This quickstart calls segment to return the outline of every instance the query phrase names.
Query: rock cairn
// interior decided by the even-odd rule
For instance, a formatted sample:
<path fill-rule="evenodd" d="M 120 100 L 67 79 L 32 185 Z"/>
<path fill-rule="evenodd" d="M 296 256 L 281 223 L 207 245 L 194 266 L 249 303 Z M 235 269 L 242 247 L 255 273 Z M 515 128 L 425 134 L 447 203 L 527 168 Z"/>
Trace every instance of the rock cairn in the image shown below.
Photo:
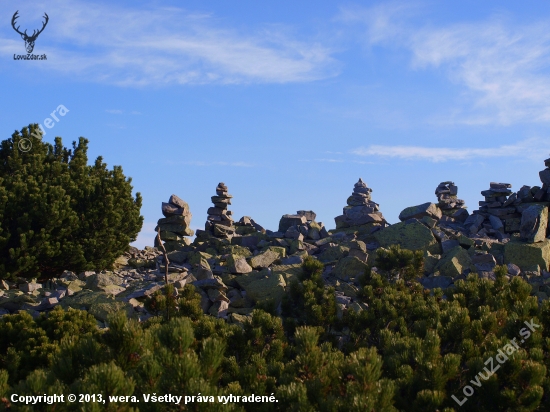
<path fill-rule="evenodd" d="M 539 176 L 542 183 L 541 194 L 537 193 L 536 192 L 535 197 L 539 196 L 542 200 L 546 201 L 550 201 L 550 157 L 544 161 L 545 165 L 545 169 L 539 172 Z"/>
<path fill-rule="evenodd" d="M 466 209 L 465 201 L 457 198 L 458 188 L 452 181 L 446 181 L 440 183 L 435 190 L 435 194 L 438 199 L 438 206 L 443 215 L 441 219 L 444 222 L 464 222 L 468 216 L 468 213 Z"/>
<path fill-rule="evenodd" d="M 228 210 L 228 205 L 230 205 L 232 197 L 228 192 L 227 186 L 221 181 L 216 188 L 216 196 L 212 196 L 211 199 L 214 206 L 209 208 L 207 212 L 208 214 L 207 221 L 205 224 L 205 231 L 211 235 L 218 238 L 231 238 L 235 231 L 235 229 L 231 211 Z"/>
<path fill-rule="evenodd" d="M 379 209 L 379 205 L 371 200 L 371 195 L 372 189 L 368 187 L 366 183 L 360 178 L 358 182 L 354 185 L 353 193 L 347 200 L 347 205 L 343 210 L 343 215 L 335 217 L 336 229 L 343 229 L 358 226 L 363 226 L 367 225 L 371 230 L 377 227 L 385 227 L 386 221 Z"/>
<path fill-rule="evenodd" d="M 192 215 L 188 204 L 180 198 L 173 194 L 167 203 L 162 202 L 162 212 L 165 217 L 158 220 L 155 232 L 160 228 L 160 237 L 167 251 L 171 251 L 176 250 L 191 243 L 187 237 L 195 235 L 190 226 Z M 158 246 L 158 240 L 155 236 L 155 246 Z"/>
<path fill-rule="evenodd" d="M 486 199 L 479 202 L 480 208 L 471 215 L 464 223 L 470 235 L 481 237 L 493 236 L 500 240 L 508 238 L 513 234 L 519 234 L 522 239 L 530 243 L 540 242 L 546 238 L 548 222 L 548 207 L 550 200 L 550 159 L 545 159 L 545 169 L 539 173 L 543 187 L 523 185 L 517 192 L 512 192 L 510 183 L 490 183 L 490 189 L 480 192 Z"/>
<path fill-rule="evenodd" d="M 517 196 L 512 196 L 511 184 L 507 183 L 503 183 L 491 182 L 488 190 L 480 191 L 486 200 L 479 202 L 480 208 L 467 218 L 464 224 L 471 236 L 478 237 L 494 237 L 500 240 L 505 238 L 509 238 L 508 234 L 519 231 L 521 215 L 516 209 L 513 204 Z"/>

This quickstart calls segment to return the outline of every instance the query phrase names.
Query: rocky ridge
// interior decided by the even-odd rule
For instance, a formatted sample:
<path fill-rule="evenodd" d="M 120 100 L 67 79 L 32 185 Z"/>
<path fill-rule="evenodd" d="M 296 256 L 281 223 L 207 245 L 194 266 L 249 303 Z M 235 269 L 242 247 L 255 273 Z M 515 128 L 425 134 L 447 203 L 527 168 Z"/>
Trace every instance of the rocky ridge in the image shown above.
<path fill-rule="evenodd" d="M 532 285 L 532 293 L 542 300 L 550 297 L 550 241 L 548 237 L 548 207 L 550 203 L 550 159 L 546 159 L 544 169 L 539 175 L 543 186 L 524 186 L 515 193 L 507 183 L 490 183 L 489 188 L 481 193 L 484 198 L 478 209 L 469 215 L 463 200 L 458 199 L 458 187 L 451 181 L 441 182 L 436 189 L 437 204 L 431 202 L 405 208 L 399 216 L 401 222 L 389 226 L 371 196 L 372 190 L 361 179 L 356 183 L 342 215 L 335 218 L 336 229 L 328 231 L 312 211 L 301 210 L 281 217 L 277 231 L 267 230 L 246 215 L 236 223 L 228 210 L 232 197 L 223 183 L 219 184 L 212 199 L 214 206 L 208 209 L 205 231 L 198 230 L 196 238 L 191 243 L 191 215 L 188 204 L 174 194 L 162 207 L 163 217 L 158 222 L 161 238 L 168 253 L 168 282 L 174 284 L 177 290 L 188 284 L 194 285 L 202 298 L 203 312 L 238 323 L 259 304 L 279 305 L 291 282 L 301 274 L 303 258 L 310 255 L 324 264 L 323 278 L 327 287 L 335 287 L 340 317 L 347 310 L 361 311 L 369 309 L 356 299 L 359 285 L 358 279 L 368 267 L 376 267 L 376 250 L 397 244 L 406 249 L 424 251 L 424 275 L 418 280 L 427 288 L 447 288 L 472 272 L 483 278 L 494 279 L 495 265 L 506 265 L 509 277 L 521 276 Z M 165 260 L 158 248 L 149 247 L 142 251 L 133 248 L 118 260 L 113 271 L 73 273 L 65 271 L 59 277 L 41 284 L 35 281 L 14 283 L 0 281 L 0 315 L 26 309 L 35 315 L 59 305 L 88 310 L 103 324 L 111 312 L 124 309 L 129 315 L 143 321 L 151 316 L 144 308 L 143 301 L 164 286 Z"/>

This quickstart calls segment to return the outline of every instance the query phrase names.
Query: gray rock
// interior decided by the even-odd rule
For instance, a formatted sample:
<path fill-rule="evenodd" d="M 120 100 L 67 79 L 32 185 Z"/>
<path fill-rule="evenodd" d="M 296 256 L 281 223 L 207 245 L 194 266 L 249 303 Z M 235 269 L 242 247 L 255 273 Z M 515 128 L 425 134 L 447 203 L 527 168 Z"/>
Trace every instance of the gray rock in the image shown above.
<path fill-rule="evenodd" d="M 252 271 L 253 270 L 251 266 L 249 265 L 244 257 L 243 257 L 236 259 L 234 262 L 234 266 L 230 268 L 230 269 L 232 273 L 241 274 L 248 273 Z"/>
<path fill-rule="evenodd" d="M 95 275 L 97 273 L 93 271 L 86 271 L 81 273 L 78 276 L 79 280 L 84 281 L 85 281 L 91 276 Z"/>
<path fill-rule="evenodd" d="M 174 281 L 174 286 L 177 290 L 178 289 L 184 288 L 187 282 L 187 279 L 181 279 L 183 280 L 179 280 L 175 282 Z"/>
<path fill-rule="evenodd" d="M 452 240 L 445 240 L 441 242 L 442 252 L 444 253 L 454 248 L 455 247 L 460 245 L 458 240 L 450 239 Z"/>
<path fill-rule="evenodd" d="M 78 276 L 75 273 L 65 270 L 60 277 L 62 279 L 70 281 L 77 280 L 78 280 Z"/>
<path fill-rule="evenodd" d="M 521 273 L 521 269 L 516 265 L 512 263 L 509 263 L 507 264 L 508 274 L 512 276 L 517 276 Z"/>
<path fill-rule="evenodd" d="M 169 200 L 169 203 L 185 210 L 188 212 L 189 212 L 189 205 L 175 194 L 172 194 Z"/>
<path fill-rule="evenodd" d="M 550 185 L 550 168 L 547 168 L 542 171 L 539 172 L 539 176 L 542 183 L 546 185 Z"/>
<path fill-rule="evenodd" d="M 469 215 L 468 211 L 465 209 L 459 209 L 451 216 L 457 221 L 463 223 L 465 222 Z"/>
<path fill-rule="evenodd" d="M 303 258 L 300 256 L 292 255 L 294 256 L 291 256 L 281 259 L 281 265 L 287 265 L 298 264 L 302 264 L 303 262 Z"/>
<path fill-rule="evenodd" d="M 164 203 L 163 201 L 162 206 L 162 213 L 165 217 L 178 216 L 186 215 L 189 212 L 184 209 L 173 205 L 169 203 Z"/>
<path fill-rule="evenodd" d="M 281 256 L 276 251 L 268 250 L 255 256 L 250 259 L 250 265 L 255 269 L 267 268 L 276 260 Z"/>
<path fill-rule="evenodd" d="M 192 283 L 195 286 L 199 288 L 208 289 L 212 288 L 215 289 L 226 291 L 228 287 L 218 278 L 216 277 L 212 279 L 208 279 L 198 280 Z"/>
<path fill-rule="evenodd" d="M 297 211 L 297 215 L 304 216 L 305 216 L 306 220 L 309 221 L 315 221 L 316 215 L 313 211 L 309 211 L 299 210 L 301 211 Z"/>
<path fill-rule="evenodd" d="M 226 319 L 228 315 L 228 311 L 229 305 L 226 301 L 220 300 L 222 301 L 217 301 L 213 303 L 208 312 L 210 314 L 218 318 L 222 318 Z"/>
<path fill-rule="evenodd" d="M 472 262 L 476 268 L 478 272 L 492 272 L 497 263 L 495 258 L 492 254 L 489 253 L 485 254 L 475 254 L 472 258 Z"/>
<path fill-rule="evenodd" d="M 288 214 L 282 216 L 279 223 L 279 227 L 278 232 L 280 232 L 284 233 L 292 226 L 296 226 L 304 224 L 308 221 L 307 220 L 305 216 L 297 215 L 292 215 Z"/>
<path fill-rule="evenodd" d="M 259 240 L 258 236 L 243 236 L 241 239 L 241 246 L 249 248 L 253 248 L 252 249 L 257 247 Z"/>
<path fill-rule="evenodd" d="M 304 238 L 304 236 L 299 230 L 296 226 L 290 226 L 286 231 L 284 237 L 285 235 L 285 238 L 301 240 L 301 242 Z"/>
<path fill-rule="evenodd" d="M 440 219 L 442 217 L 442 213 L 436 204 L 429 202 L 423 204 L 415 206 L 408 207 L 400 213 L 399 218 L 402 222 L 412 218 L 421 219 L 425 216 L 431 217 L 436 219 Z"/>
<path fill-rule="evenodd" d="M 499 231 L 503 231 L 504 227 L 504 226 L 500 218 L 496 217 L 497 216 L 490 215 L 489 218 L 490 223 L 494 230 Z"/>
<path fill-rule="evenodd" d="M 138 298 L 150 296 L 155 292 L 161 289 L 161 285 L 155 283 L 151 283 L 151 284 L 143 286 L 133 290 L 130 290 L 129 293 L 124 293 L 123 295 L 123 299 L 125 300 L 129 300 L 133 298 Z"/>
<path fill-rule="evenodd" d="M 24 292 L 32 292 L 41 288 L 42 288 L 42 284 L 37 283 L 33 281 L 34 282 L 19 284 L 19 289 Z"/>
<path fill-rule="evenodd" d="M 86 288 L 97 291 L 102 289 L 103 287 L 113 285 L 118 285 L 122 284 L 123 280 L 118 276 L 110 272 L 100 273 L 91 276 L 87 278 L 86 283 Z"/>
<path fill-rule="evenodd" d="M 520 237 L 530 243 L 542 242 L 546 237 L 546 233 L 548 221 L 548 206 L 538 205 L 533 205 L 524 210 L 522 214 L 520 229 Z"/>

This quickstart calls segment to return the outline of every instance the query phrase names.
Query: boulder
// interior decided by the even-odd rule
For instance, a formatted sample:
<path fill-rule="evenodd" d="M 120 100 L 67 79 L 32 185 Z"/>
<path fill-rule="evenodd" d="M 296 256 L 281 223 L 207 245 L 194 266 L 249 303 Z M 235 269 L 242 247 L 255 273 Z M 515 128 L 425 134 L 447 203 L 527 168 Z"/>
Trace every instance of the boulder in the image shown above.
<path fill-rule="evenodd" d="M 539 172 L 539 176 L 542 183 L 546 185 L 550 185 L 550 168 L 547 168 L 542 171 Z"/>
<path fill-rule="evenodd" d="M 436 219 L 440 219 L 442 216 L 442 212 L 436 204 L 429 202 L 423 204 L 415 206 L 408 207 L 400 213 L 399 218 L 402 222 L 412 218 L 421 219 L 425 216 L 430 217 Z"/>
<path fill-rule="evenodd" d="M 288 214 L 282 216 L 279 223 L 279 227 L 278 232 L 284 233 L 292 226 L 298 226 L 306 223 L 307 221 L 306 216 L 304 215 L 292 215 Z"/>
<path fill-rule="evenodd" d="M 472 258 L 472 262 L 476 268 L 478 272 L 489 272 L 493 270 L 497 263 L 495 257 L 489 253 L 483 254 L 475 254 Z"/>
<path fill-rule="evenodd" d="M 247 297 L 251 298 L 256 303 L 271 301 L 277 306 L 279 305 L 285 292 L 286 282 L 281 274 L 266 274 L 262 271 L 264 274 L 251 282 L 244 288 L 247 294 Z"/>
<path fill-rule="evenodd" d="M 457 277 L 469 271 L 476 271 L 476 269 L 472 262 L 471 258 L 467 251 L 458 245 L 444 254 L 434 269 L 434 271 L 439 272 L 441 276 L 447 276 L 453 278 Z"/>
<path fill-rule="evenodd" d="M 303 259 L 301 256 L 293 255 L 282 259 L 281 260 L 281 265 L 292 265 L 297 264 L 301 265 L 303 263 Z"/>
<path fill-rule="evenodd" d="M 19 289 L 24 292 L 32 292 L 34 291 L 42 288 L 42 284 L 37 283 L 33 281 L 29 283 L 27 283 L 19 284 Z"/>
<path fill-rule="evenodd" d="M 364 275 L 368 268 L 368 265 L 355 256 L 348 256 L 339 260 L 334 268 L 331 273 L 332 274 L 343 280 L 355 279 L 360 276 Z"/>
<path fill-rule="evenodd" d="M 229 305 L 226 301 L 222 300 L 218 300 L 211 306 L 208 313 L 218 318 L 227 318 Z"/>
<path fill-rule="evenodd" d="M 299 210 L 298 212 L 297 210 L 297 215 L 304 216 L 307 220 L 308 221 L 315 221 L 316 215 L 317 214 L 312 211 Z"/>
<path fill-rule="evenodd" d="M 545 239 L 541 242 L 533 243 L 527 243 L 522 241 L 516 240 L 509 241 L 504 247 L 504 263 L 512 263 L 518 266 L 523 271 L 528 271 L 536 265 L 540 266 L 543 270 L 548 270 L 550 263 L 550 239 Z"/>
<path fill-rule="evenodd" d="M 161 289 L 162 285 L 155 283 L 148 283 L 138 282 L 128 287 L 125 291 L 118 295 L 118 299 L 121 299 L 129 301 L 130 299 L 150 296 L 156 291 Z"/>
<path fill-rule="evenodd" d="M 189 209 L 180 208 L 180 207 L 173 205 L 169 203 L 162 202 L 162 212 L 165 217 L 177 216 L 186 215 L 189 211 Z"/>
<path fill-rule="evenodd" d="M 278 274 L 282 275 L 286 282 L 288 283 L 291 279 L 296 278 L 300 278 L 303 273 L 302 265 L 301 264 L 284 264 L 271 267 L 271 271 L 272 275 L 278 275 Z"/>
<path fill-rule="evenodd" d="M 339 245 L 337 246 L 330 246 L 317 255 L 318 260 L 324 263 L 332 262 L 337 261 L 348 255 L 349 251 L 349 248 L 344 246 Z"/>
<path fill-rule="evenodd" d="M 541 205 L 532 205 L 523 211 L 521 219 L 520 230 L 520 237 L 530 243 L 541 242 L 546 238 L 546 234 L 548 221 L 548 207 Z"/>
<path fill-rule="evenodd" d="M 66 309 L 70 307 L 76 309 L 82 309 L 89 310 L 92 304 L 99 303 L 108 303 L 116 301 L 111 297 L 109 297 L 106 293 L 102 292 L 95 292 L 86 290 L 72 296 L 65 297 L 60 303 L 61 306 Z"/>
<path fill-rule="evenodd" d="M 190 211 L 188 203 L 184 201 L 176 195 L 174 194 L 172 194 L 169 200 L 169 203 L 179 207 L 186 210 L 187 214 Z"/>
<path fill-rule="evenodd" d="M 280 255 L 276 252 L 272 250 L 268 250 L 255 256 L 250 259 L 250 265 L 255 269 L 262 268 L 266 268 L 270 266 L 275 260 L 279 259 Z"/>
<path fill-rule="evenodd" d="M 516 265 L 512 263 L 508 263 L 507 266 L 508 274 L 512 276 L 517 276 L 521 273 L 521 269 Z"/>
<path fill-rule="evenodd" d="M 108 286 L 114 285 L 118 286 L 122 284 L 123 280 L 118 276 L 110 272 L 100 273 L 88 277 L 86 281 L 86 288 L 96 291 L 102 291 Z"/>
<path fill-rule="evenodd" d="M 228 266 L 231 273 L 238 274 L 243 274 L 251 272 L 253 270 L 251 266 L 247 263 L 246 259 L 237 255 L 231 255 L 231 256 L 228 260 Z"/>
<path fill-rule="evenodd" d="M 415 222 L 408 224 L 401 222 L 378 231 L 372 234 L 381 247 L 387 248 L 391 245 L 398 244 L 402 249 L 417 250 L 426 250 L 433 254 L 439 254 L 441 249 L 431 230 L 423 224 L 419 222 Z"/>

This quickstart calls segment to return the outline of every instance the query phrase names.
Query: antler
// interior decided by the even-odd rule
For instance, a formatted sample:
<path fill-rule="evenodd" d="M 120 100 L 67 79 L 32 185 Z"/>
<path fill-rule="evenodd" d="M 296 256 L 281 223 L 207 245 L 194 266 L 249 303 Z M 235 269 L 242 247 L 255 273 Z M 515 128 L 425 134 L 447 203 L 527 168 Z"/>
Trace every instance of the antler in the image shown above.
<path fill-rule="evenodd" d="M 11 21 L 12 26 L 17 33 L 23 36 L 27 36 L 26 31 L 26 29 L 24 33 L 23 33 L 18 30 L 20 26 L 16 27 L 18 28 L 15 27 L 16 19 L 20 16 L 17 16 L 18 12 L 17 10 L 12 17 L 12 23 Z"/>
<path fill-rule="evenodd" d="M 43 31 L 47 24 L 49 20 L 47 13 L 43 13 L 46 15 L 42 17 L 46 18 L 45 19 L 45 23 L 44 21 L 43 26 L 35 35 L 34 30 L 33 32 L 33 36 L 31 37 L 36 37 Z"/>

